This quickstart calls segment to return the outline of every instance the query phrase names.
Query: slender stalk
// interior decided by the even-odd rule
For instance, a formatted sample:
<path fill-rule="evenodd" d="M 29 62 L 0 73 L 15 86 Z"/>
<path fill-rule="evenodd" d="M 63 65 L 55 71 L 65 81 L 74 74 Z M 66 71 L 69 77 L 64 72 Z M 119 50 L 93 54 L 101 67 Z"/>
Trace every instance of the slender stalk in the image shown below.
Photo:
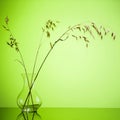
<path fill-rule="evenodd" d="M 28 84 L 29 88 L 30 86 L 29 80 L 28 76 L 27 71 L 23 57 L 22 53 L 21 52 L 19 48 L 18 52 L 22 61 L 22 65 L 23 65 L 26 76 Z M 14 37 L 8 25 L 7 26 L 7 27 L 9 30 L 10 35 L 14 38 Z"/>
<path fill-rule="evenodd" d="M 70 28 L 63 33 L 59 38 L 59 39 L 55 41 L 53 45 L 48 52 L 43 61 L 39 68 L 37 73 L 31 85 L 28 93 L 26 99 L 24 103 L 24 107 L 23 105 L 24 108 L 26 103 L 28 101 L 26 100 L 30 97 L 29 96 L 31 93 L 32 88 L 39 74 L 39 73 L 41 70 L 46 60 L 51 52 L 55 46 L 59 41 L 65 41 L 61 39 L 63 38 L 62 37 L 66 34 L 72 29 L 77 26 L 79 26 L 79 24 L 76 25 L 71 28 Z"/>
<path fill-rule="evenodd" d="M 18 51 L 22 61 L 24 69 L 26 76 L 28 84 L 29 88 L 30 86 L 28 75 L 26 67 L 24 61 L 23 57 L 20 51 L 21 50 Z"/>
<path fill-rule="evenodd" d="M 35 77 L 34 80 L 31 85 L 28 93 L 25 101 L 24 104 L 23 108 L 24 108 L 28 98 L 29 98 L 29 96 L 31 93 L 32 88 L 39 73 L 47 58 L 51 52 L 53 48 L 51 48 L 44 59 Z"/>
<path fill-rule="evenodd" d="M 19 49 L 19 52 L 23 65 L 25 72 L 28 84 L 29 90 L 30 88 L 30 84 L 27 71 L 24 61 L 23 57 Z M 31 97 L 32 105 L 35 105 L 34 104 L 32 94 L 30 95 Z M 33 106 L 33 107 L 34 107 L 35 106 Z"/>
<path fill-rule="evenodd" d="M 59 41 L 65 41 L 61 39 L 63 38 L 62 37 L 69 32 L 69 31 L 77 26 L 80 26 L 80 24 L 78 24 L 74 26 L 65 31 L 59 38 L 60 39 L 56 40 L 51 48 L 48 52 L 43 61 L 40 67 L 39 68 L 37 73 L 32 84 L 31 83 L 31 87 L 32 87 L 38 76 L 40 71 L 41 71 L 41 69 L 43 66 L 47 58 L 55 46 Z"/>
<path fill-rule="evenodd" d="M 34 74 L 37 61 L 39 52 L 41 45 L 41 40 L 42 42 L 44 32 L 43 31 L 42 36 L 40 40 L 38 48 L 36 54 L 34 64 L 32 72 L 31 83 L 32 85 L 32 82 Z"/>
<path fill-rule="evenodd" d="M 35 67 L 36 67 L 37 60 L 39 52 L 41 46 L 41 42 L 43 37 L 43 34 L 42 34 L 42 37 L 41 36 L 40 42 L 36 53 L 36 52 L 35 61 L 34 61 L 34 66 L 33 66 L 32 76 L 31 76 L 31 84 L 32 84 L 32 80 L 33 80 L 34 72 L 35 71 Z M 27 100 L 24 102 L 25 103 L 23 106 L 24 109 L 25 105 L 26 104 Z M 45 33 L 43 32 L 43 33 Z M 30 88 L 30 86 L 29 87 Z M 33 107 L 34 107 L 34 106 Z"/>
<path fill-rule="evenodd" d="M 32 83 L 33 78 L 36 65 L 39 52 L 41 46 L 41 42 L 43 37 L 43 33 L 42 36 L 40 40 L 40 41 L 36 54 L 34 63 L 32 73 L 31 79 L 31 83 L 29 84 L 33 84 Z M 25 103 L 23 106 L 23 109 L 25 107 Z M 26 103 L 28 101 L 24 102 Z M 30 86 L 29 87 L 30 89 Z M 33 107 L 34 107 L 34 106 L 33 105 Z"/>
<path fill-rule="evenodd" d="M 37 113 L 33 112 L 32 119 L 33 120 L 34 120 L 35 114 Z"/>
<path fill-rule="evenodd" d="M 24 113 L 22 112 L 24 119 L 25 120 L 29 120 L 27 119 L 26 118 L 26 117 Z"/>
<path fill-rule="evenodd" d="M 30 86 L 32 86 L 30 85 L 29 78 L 28 78 L 28 73 L 26 68 L 22 53 L 21 53 L 20 49 L 18 49 L 18 53 L 19 53 L 21 60 L 21 62 L 20 61 L 17 61 L 20 62 L 22 66 L 23 66 L 27 80 L 28 86 L 30 90 Z M 7 28 L 8 28 L 10 34 L 14 38 L 14 37 L 8 25 L 7 25 Z M 33 101 L 32 94 L 31 94 L 31 101 L 32 101 L 32 103 L 34 105 Z M 34 106 L 33 107 L 34 107 Z"/>

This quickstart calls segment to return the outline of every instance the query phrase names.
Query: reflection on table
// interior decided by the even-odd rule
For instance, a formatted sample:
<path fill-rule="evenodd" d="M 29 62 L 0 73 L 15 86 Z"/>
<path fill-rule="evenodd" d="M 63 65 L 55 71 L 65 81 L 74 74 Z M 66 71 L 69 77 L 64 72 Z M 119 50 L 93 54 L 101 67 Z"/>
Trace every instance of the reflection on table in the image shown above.
<path fill-rule="evenodd" d="M 36 112 L 21 112 L 17 117 L 17 119 L 15 120 L 42 120 L 40 115 Z"/>
<path fill-rule="evenodd" d="M 38 112 L 36 113 L 24 113 L 19 110 L 21 109 L 15 108 L 0 108 L 0 120 L 120 120 L 120 108 L 40 108 Z"/>

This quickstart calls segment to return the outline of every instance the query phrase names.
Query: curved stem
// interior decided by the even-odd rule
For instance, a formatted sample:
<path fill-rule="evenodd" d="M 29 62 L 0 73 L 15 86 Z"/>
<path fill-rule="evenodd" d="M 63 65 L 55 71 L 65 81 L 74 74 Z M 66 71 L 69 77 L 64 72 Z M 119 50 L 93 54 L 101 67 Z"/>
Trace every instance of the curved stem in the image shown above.
<path fill-rule="evenodd" d="M 22 61 L 22 64 L 24 68 L 27 80 L 28 84 L 29 88 L 30 87 L 29 80 L 28 76 L 27 71 L 24 60 L 21 52 L 19 48 L 18 52 Z M 14 36 L 11 31 L 7 23 L 7 27 L 9 30 L 10 35 L 14 38 Z"/>
<path fill-rule="evenodd" d="M 25 72 L 28 84 L 29 89 L 30 91 L 30 85 L 31 87 L 29 80 L 27 71 L 24 61 L 23 57 L 19 49 L 19 52 L 23 65 Z M 32 103 L 32 105 L 34 105 L 34 103 L 33 99 L 32 94 L 30 94 Z M 23 108 L 24 110 L 24 106 L 23 104 Z M 27 100 L 28 100 L 28 99 L 27 98 Z M 35 106 L 33 106 L 33 107 L 34 107 Z"/>
<path fill-rule="evenodd" d="M 34 64 L 32 74 L 31 81 L 31 85 L 32 83 L 32 82 L 34 74 L 37 61 L 39 52 L 41 45 L 41 40 L 42 42 L 44 32 L 43 31 L 42 36 L 40 40 L 38 48 L 36 54 Z"/>
<path fill-rule="evenodd" d="M 21 60 L 21 63 L 19 60 L 18 63 L 19 61 L 22 66 L 23 66 L 27 80 L 28 86 L 30 90 L 30 86 L 31 86 L 29 81 L 28 74 L 25 64 L 22 54 L 19 48 L 18 52 L 20 56 Z M 14 37 L 7 23 L 7 27 L 11 36 L 14 38 Z M 34 104 L 33 101 L 32 95 L 31 93 L 31 98 L 32 104 Z M 34 107 L 34 106 L 33 105 L 33 107 Z"/>
<path fill-rule="evenodd" d="M 47 58 L 55 46 L 59 41 L 65 41 L 61 39 L 63 38 L 62 37 L 66 34 L 72 29 L 78 26 L 80 26 L 80 24 L 76 24 L 78 25 L 75 25 L 67 30 L 60 36 L 58 40 L 56 40 L 51 48 L 48 52 L 43 61 L 40 67 L 39 68 L 37 73 L 32 84 L 31 83 L 31 87 L 32 87 L 38 76 L 40 71 L 44 64 Z"/>
<path fill-rule="evenodd" d="M 28 75 L 26 67 L 24 61 L 23 57 L 19 49 L 19 54 L 21 58 L 23 65 L 26 76 L 28 84 L 29 88 L 30 86 Z"/>
<path fill-rule="evenodd" d="M 59 39 L 55 41 L 53 45 L 48 52 L 43 61 L 39 68 L 35 77 L 31 85 L 28 93 L 26 99 L 24 103 L 24 107 L 26 103 L 28 98 L 29 98 L 29 96 L 31 93 L 32 88 L 39 74 L 39 73 L 41 70 L 46 60 L 55 46 L 59 41 L 63 41 L 62 38 L 65 34 L 66 34 L 72 29 L 75 27 L 81 25 L 79 24 L 76 25 L 71 28 L 70 28 L 63 33 L 59 38 Z"/>

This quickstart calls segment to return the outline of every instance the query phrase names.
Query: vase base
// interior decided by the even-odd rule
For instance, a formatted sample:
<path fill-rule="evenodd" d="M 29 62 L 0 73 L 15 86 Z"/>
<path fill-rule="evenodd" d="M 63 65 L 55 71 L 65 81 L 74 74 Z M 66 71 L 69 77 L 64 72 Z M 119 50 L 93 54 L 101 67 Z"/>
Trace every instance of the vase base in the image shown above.
<path fill-rule="evenodd" d="M 35 104 L 33 105 L 26 105 L 23 109 L 22 107 L 22 112 L 37 112 L 37 109 L 41 106 L 39 104 Z"/>

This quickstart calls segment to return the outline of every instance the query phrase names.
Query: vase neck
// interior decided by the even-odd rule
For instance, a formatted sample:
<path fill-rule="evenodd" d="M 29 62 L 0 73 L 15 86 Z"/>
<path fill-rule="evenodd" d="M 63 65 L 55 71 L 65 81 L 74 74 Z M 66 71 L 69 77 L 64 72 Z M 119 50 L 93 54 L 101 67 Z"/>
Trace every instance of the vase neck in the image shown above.
<path fill-rule="evenodd" d="M 34 78 L 35 74 L 33 75 L 32 73 L 28 73 L 28 74 L 23 73 L 21 74 L 24 81 L 24 85 L 30 87 Z"/>

